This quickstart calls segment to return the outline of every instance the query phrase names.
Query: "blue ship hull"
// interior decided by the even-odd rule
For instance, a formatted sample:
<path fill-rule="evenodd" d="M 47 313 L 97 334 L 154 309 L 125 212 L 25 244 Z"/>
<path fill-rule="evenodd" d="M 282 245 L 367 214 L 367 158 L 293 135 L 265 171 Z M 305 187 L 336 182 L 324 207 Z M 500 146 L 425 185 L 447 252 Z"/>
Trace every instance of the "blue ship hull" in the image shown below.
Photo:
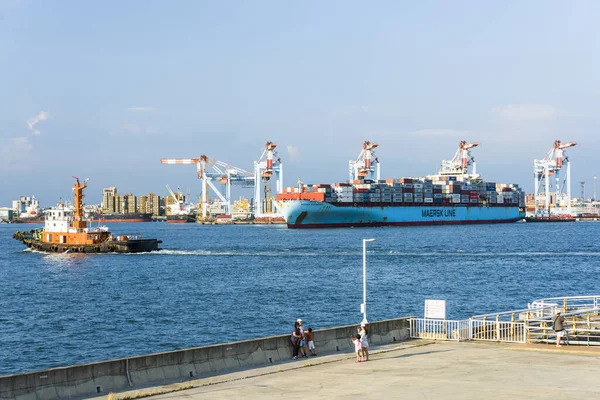
<path fill-rule="evenodd" d="M 379 205 L 375 204 L 361 205 L 331 203 L 308 200 L 282 200 L 276 202 L 278 210 L 284 217 L 289 228 L 349 227 L 360 226 L 388 226 L 421 225 L 470 224 L 497 223 L 507 223 L 519 221 L 525 217 L 525 210 L 515 205 L 496 205 L 492 206 L 468 205 Z"/>

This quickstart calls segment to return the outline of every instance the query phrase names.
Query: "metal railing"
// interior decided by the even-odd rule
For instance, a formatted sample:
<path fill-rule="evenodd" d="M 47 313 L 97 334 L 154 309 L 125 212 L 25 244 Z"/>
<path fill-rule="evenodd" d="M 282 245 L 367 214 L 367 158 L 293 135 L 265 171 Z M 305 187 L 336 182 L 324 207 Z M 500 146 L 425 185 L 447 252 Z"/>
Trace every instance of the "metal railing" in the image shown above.
<path fill-rule="evenodd" d="M 561 311 L 565 319 L 565 326 L 569 344 L 600 345 L 600 318 L 599 313 L 600 296 L 571 296 L 542 299 L 536 300 L 528 304 L 529 308 L 474 316 L 467 320 L 440 320 L 413 318 L 410 322 L 411 338 L 446 340 L 475 340 L 522 343 L 556 343 L 556 334 L 552 326 L 552 321 L 557 311 Z"/>
<path fill-rule="evenodd" d="M 472 340 L 493 341 L 506 342 L 525 343 L 526 339 L 526 333 L 525 324 L 521 322 L 509 322 L 497 320 L 493 320 L 489 321 L 485 320 L 478 320 L 470 319 L 471 326 Z"/>
<path fill-rule="evenodd" d="M 524 343 L 526 339 L 526 335 L 525 324 L 520 322 L 487 321 L 473 320 L 438 320 L 430 319 L 414 318 L 410 320 L 410 337 L 412 338 L 461 341 L 466 340 L 473 340 L 492 341 Z"/>
<path fill-rule="evenodd" d="M 557 308 L 559 308 L 565 313 L 571 310 L 593 309 L 598 310 L 600 302 L 600 296 L 592 295 L 590 296 L 573 296 L 549 298 L 535 300 L 528 305 L 530 309 L 534 309 L 547 306 L 553 305 Z"/>
<path fill-rule="evenodd" d="M 412 318 L 410 321 L 410 337 L 413 338 L 459 341 L 471 339 L 470 331 L 471 332 L 469 320 L 444 320 L 417 318 Z"/>

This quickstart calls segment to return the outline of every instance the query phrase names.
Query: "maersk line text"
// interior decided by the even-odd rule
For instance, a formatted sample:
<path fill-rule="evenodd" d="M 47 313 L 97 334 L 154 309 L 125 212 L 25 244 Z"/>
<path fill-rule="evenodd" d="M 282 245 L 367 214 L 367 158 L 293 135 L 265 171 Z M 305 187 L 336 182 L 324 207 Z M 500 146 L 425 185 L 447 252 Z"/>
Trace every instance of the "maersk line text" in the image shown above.
<path fill-rule="evenodd" d="M 426 210 L 422 210 L 422 217 L 456 217 L 456 210 L 454 209 L 444 209 L 446 210 L 438 209 L 424 209 Z"/>

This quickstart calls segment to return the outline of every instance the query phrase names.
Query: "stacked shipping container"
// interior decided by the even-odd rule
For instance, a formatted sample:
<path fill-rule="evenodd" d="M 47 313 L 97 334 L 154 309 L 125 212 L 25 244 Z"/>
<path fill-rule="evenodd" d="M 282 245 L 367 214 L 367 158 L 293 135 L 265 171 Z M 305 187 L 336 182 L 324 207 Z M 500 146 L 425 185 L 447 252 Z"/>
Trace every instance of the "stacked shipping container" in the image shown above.
<path fill-rule="evenodd" d="M 437 175 L 432 177 L 418 178 L 397 178 L 375 181 L 366 179 L 351 181 L 347 183 L 305 185 L 300 188 L 294 187 L 285 188 L 284 193 L 276 195 L 278 200 L 292 200 L 296 199 L 321 201 L 343 205 L 374 205 L 378 204 L 413 205 L 437 205 L 441 206 L 456 205 L 485 206 L 514 206 L 525 207 L 525 194 L 516 184 L 500 184 L 479 180 L 471 180 L 466 176 L 449 176 Z"/>

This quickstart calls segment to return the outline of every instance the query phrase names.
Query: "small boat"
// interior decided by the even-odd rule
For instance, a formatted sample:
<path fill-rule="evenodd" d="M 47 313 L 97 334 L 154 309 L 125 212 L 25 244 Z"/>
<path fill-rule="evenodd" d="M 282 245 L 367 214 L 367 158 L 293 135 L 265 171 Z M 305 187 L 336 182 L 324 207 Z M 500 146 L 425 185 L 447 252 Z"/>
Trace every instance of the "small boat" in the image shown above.
<path fill-rule="evenodd" d="M 158 246 L 162 241 L 155 239 L 145 239 L 140 235 L 113 235 L 106 226 L 89 227 L 83 211 L 83 191 L 87 186 L 87 180 L 82 184 L 75 176 L 76 182 L 73 190 L 75 199 L 74 206 L 59 205 L 46 211 L 44 227 L 28 231 L 17 232 L 13 235 L 14 239 L 22 241 L 29 248 L 40 251 L 58 253 L 136 253 L 160 250 Z"/>

